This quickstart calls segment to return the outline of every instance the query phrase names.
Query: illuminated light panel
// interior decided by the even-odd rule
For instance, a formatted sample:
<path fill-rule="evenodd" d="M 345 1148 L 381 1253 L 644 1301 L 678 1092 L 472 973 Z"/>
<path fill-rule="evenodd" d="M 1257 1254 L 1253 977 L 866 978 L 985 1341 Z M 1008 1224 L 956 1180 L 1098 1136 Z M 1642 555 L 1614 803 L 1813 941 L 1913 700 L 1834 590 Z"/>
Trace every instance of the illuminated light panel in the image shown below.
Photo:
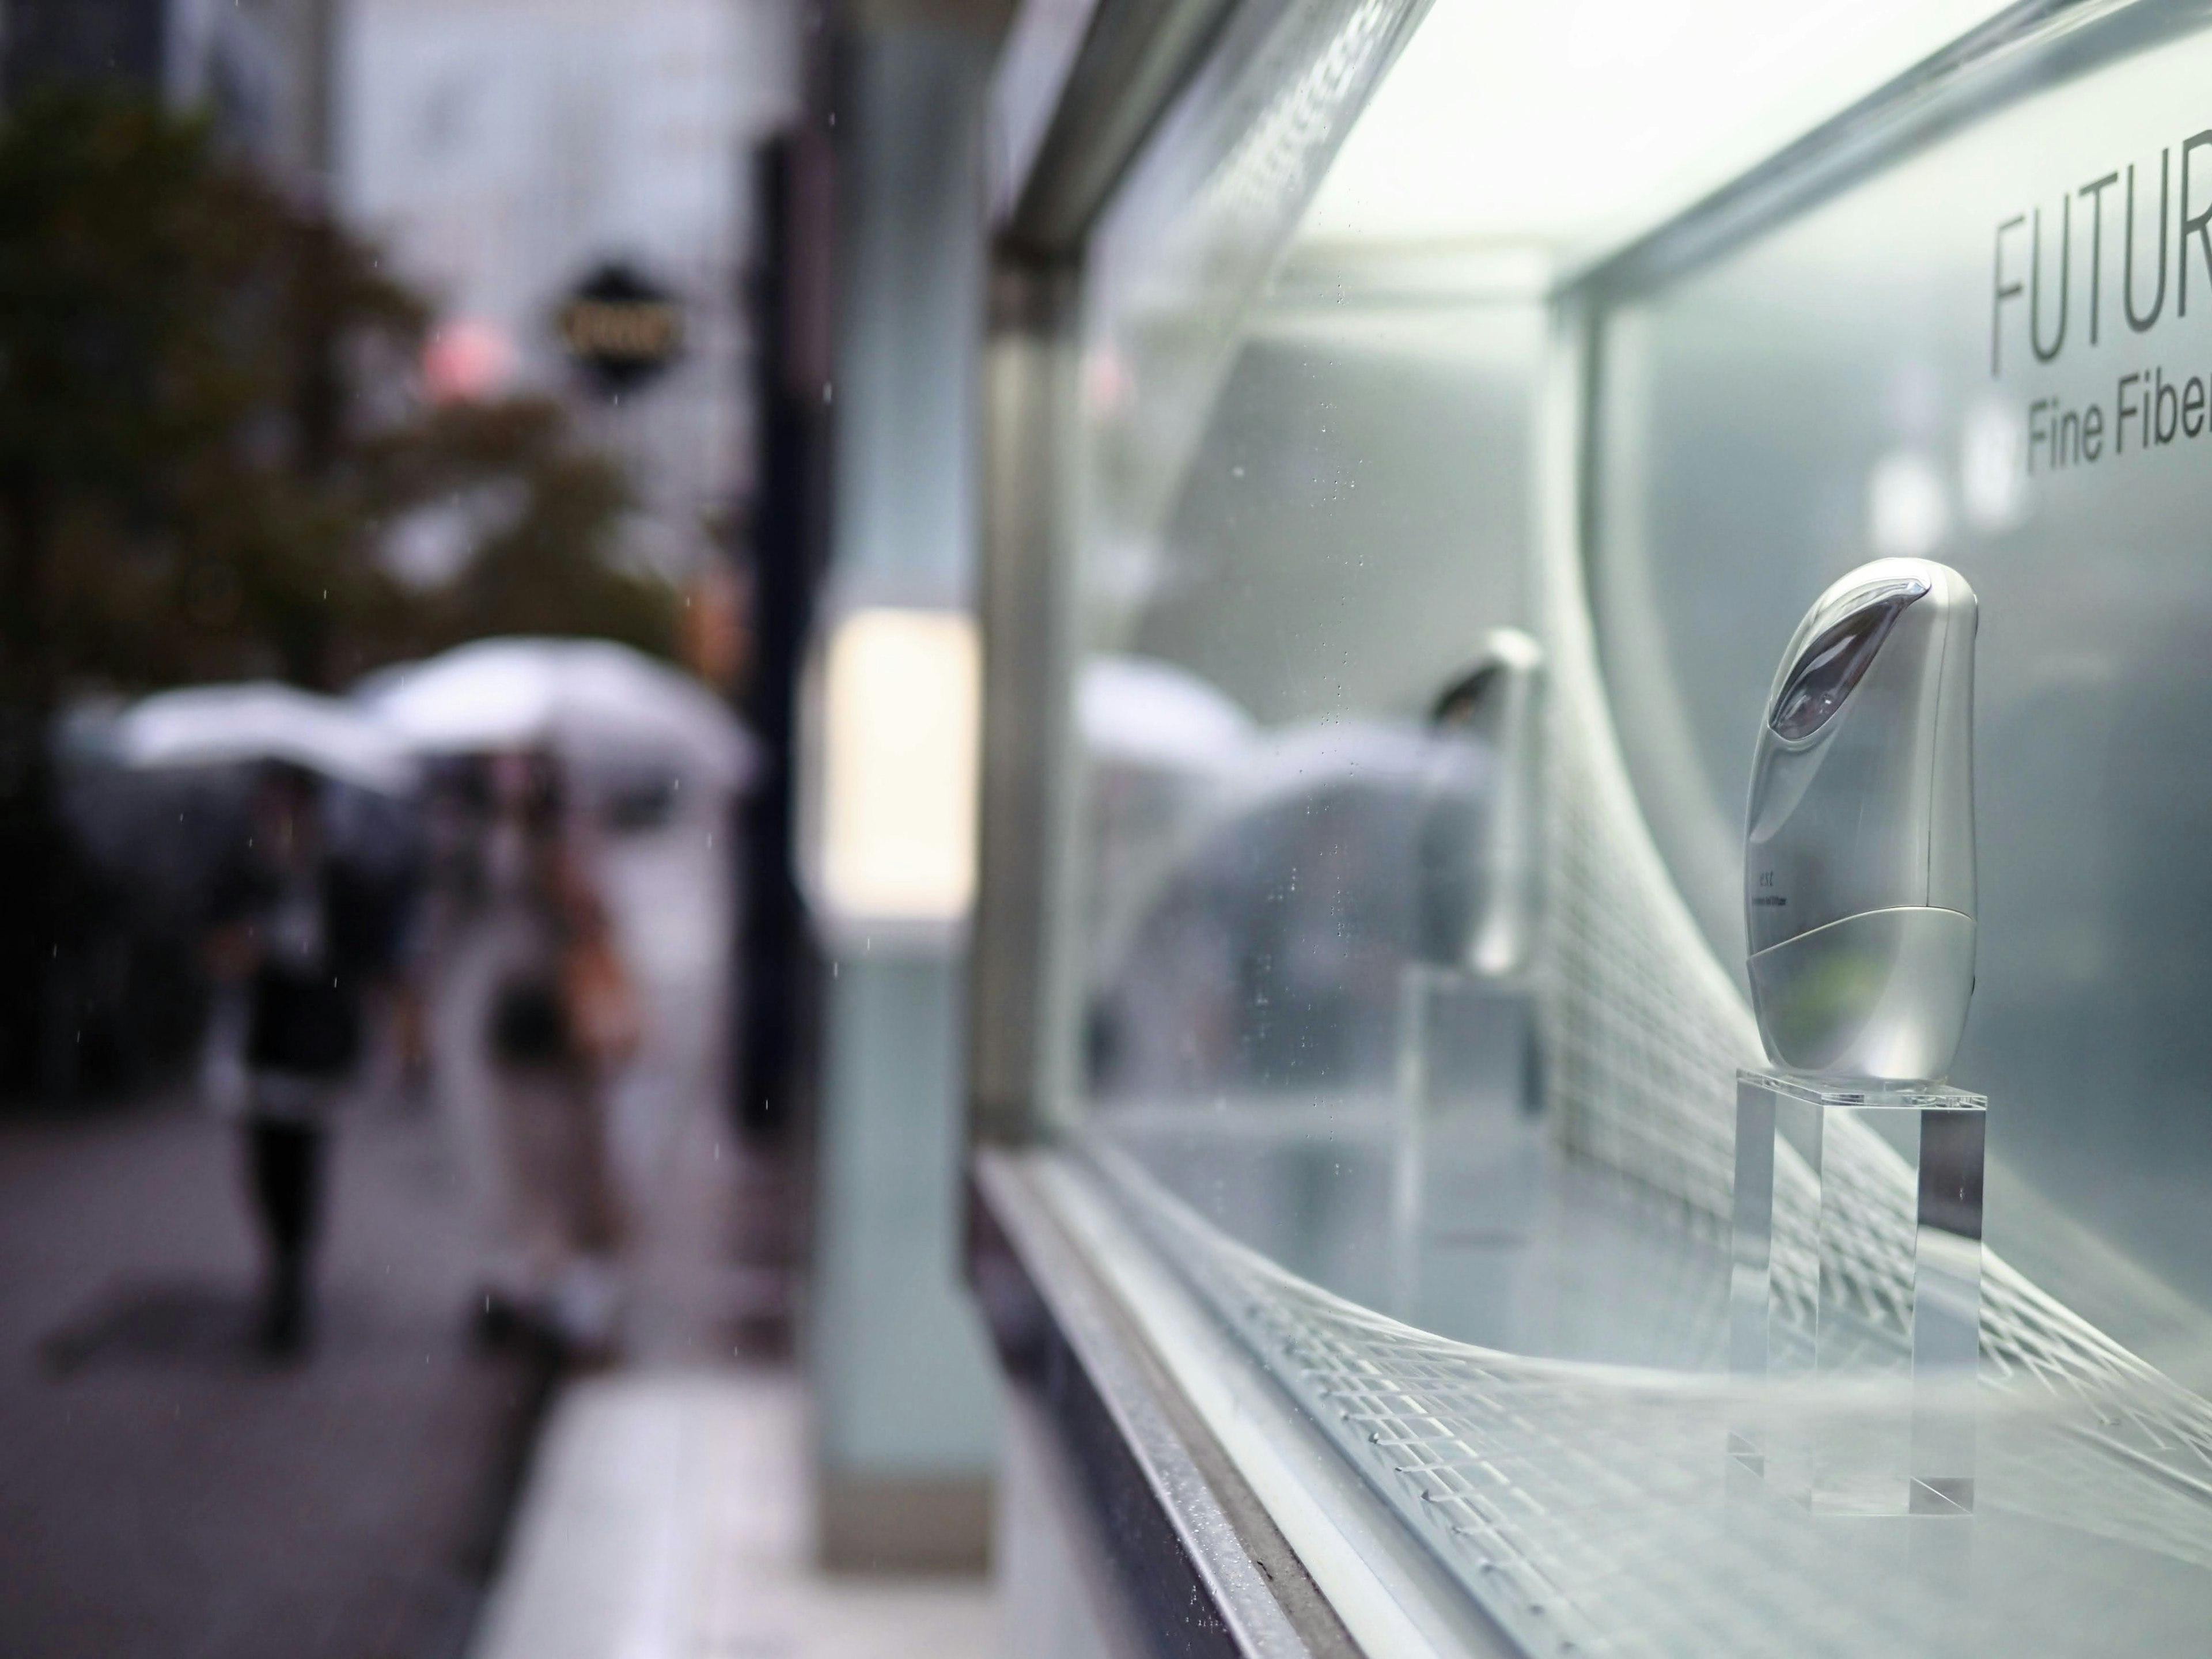
<path fill-rule="evenodd" d="M 867 608 L 848 614 L 835 628 L 827 649 L 823 696 L 820 870 L 821 895 L 828 908 L 844 921 L 951 922 L 966 916 L 975 889 L 981 682 L 980 649 L 974 620 L 964 613 Z"/>
<path fill-rule="evenodd" d="M 1347 138 L 1303 222 L 1300 241 L 1316 244 L 1535 243 L 1561 250 L 1593 251 L 1652 227 L 1948 45 L 2004 8 L 1994 0 L 1809 0 L 1793 5 L 1742 0 L 1664 6 L 1643 0 L 1586 0 L 1555 6 L 1506 5 L 1494 0 L 1436 0 Z"/>

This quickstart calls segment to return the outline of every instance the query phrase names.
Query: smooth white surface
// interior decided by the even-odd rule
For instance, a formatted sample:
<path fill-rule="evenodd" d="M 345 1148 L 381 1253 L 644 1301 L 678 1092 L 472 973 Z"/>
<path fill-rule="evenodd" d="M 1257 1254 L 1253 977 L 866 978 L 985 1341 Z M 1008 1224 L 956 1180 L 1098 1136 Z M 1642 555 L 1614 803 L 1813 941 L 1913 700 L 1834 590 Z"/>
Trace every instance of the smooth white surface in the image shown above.
<path fill-rule="evenodd" d="M 508 1558 L 471 1650 L 476 1659 L 985 1659 L 999 1653 L 995 1598 L 985 1580 L 955 1577 L 904 1579 L 827 1576 L 811 1565 L 805 1402 L 798 1379 L 786 1372 L 735 1371 L 601 1377 L 573 1385 L 559 1402 L 538 1451 Z"/>
<path fill-rule="evenodd" d="M 1578 246 L 1650 227 L 1926 58 L 2003 9 L 1994 0 L 1811 0 L 1789 6 L 1762 0 L 1705 0 L 1697 4 L 1649 5 L 1632 0 L 1577 0 L 1560 5 L 1514 5 L 1497 0 L 1437 0 L 1345 143 L 1301 227 L 1303 242 L 1413 244 L 1462 241 Z"/>

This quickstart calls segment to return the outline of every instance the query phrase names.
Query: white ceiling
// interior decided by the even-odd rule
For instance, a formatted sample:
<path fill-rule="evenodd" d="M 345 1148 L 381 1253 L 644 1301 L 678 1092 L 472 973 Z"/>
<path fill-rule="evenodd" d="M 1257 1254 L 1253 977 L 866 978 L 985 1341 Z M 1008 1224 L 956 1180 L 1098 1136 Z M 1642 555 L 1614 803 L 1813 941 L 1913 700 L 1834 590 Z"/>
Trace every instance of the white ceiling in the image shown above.
<path fill-rule="evenodd" d="M 1565 0 L 1553 4 L 1437 0 L 1350 136 L 1308 213 L 1300 239 L 1304 245 L 1530 243 L 1557 250 L 1605 243 L 1659 222 L 2003 9 L 2002 0 Z"/>

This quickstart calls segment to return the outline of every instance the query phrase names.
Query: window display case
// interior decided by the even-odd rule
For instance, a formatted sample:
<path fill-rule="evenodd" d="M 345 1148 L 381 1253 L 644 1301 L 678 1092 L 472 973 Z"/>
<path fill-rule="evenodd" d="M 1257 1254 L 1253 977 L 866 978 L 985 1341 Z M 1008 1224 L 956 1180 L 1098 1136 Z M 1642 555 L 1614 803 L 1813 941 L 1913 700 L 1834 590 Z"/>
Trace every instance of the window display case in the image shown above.
<path fill-rule="evenodd" d="M 1286 0 L 1234 9 L 1084 213 L 1048 172 L 1008 188 L 993 354 L 974 1271 L 1050 1477 L 1124 1620 L 1109 1652 L 2176 1652 L 2212 1623 L 2212 1244 L 2194 1194 L 2212 1173 L 2197 990 L 2212 974 L 2194 866 L 2212 675 L 2186 645 L 2212 583 L 2190 533 L 2212 368 L 2212 25 L 2187 6 L 1816 9 L 1786 23 L 1714 7 L 1650 38 L 1627 11 L 1573 8 L 1583 25 L 1383 0 Z M 1969 900 L 1893 899 L 1969 916 L 1972 998 L 1948 1093 L 1860 1091 L 1808 1141 L 1765 1120 L 1761 1365 L 1742 1364 L 1739 1068 L 1766 1066 L 1747 966 L 1746 807 L 1780 651 L 1814 595 L 1870 560 L 1940 561 L 1980 597 L 1971 765 L 1928 786 L 1970 790 Z M 1939 1502 L 1823 1503 L 1824 1475 L 1769 1479 L 1765 1448 L 1890 1446 Z M 1620 164 L 1567 167 L 1555 94 L 1592 98 L 1633 47 L 1661 82 L 1711 94 L 1694 111 L 1577 104 Z M 1466 708 L 1498 629 L 1530 639 L 1526 744 Z M 1981 1206 L 1972 1228 L 1928 1194 L 1971 1117 Z M 1502 907 L 1522 921 L 1526 950 L 1488 957 L 1469 941 Z M 1118 15 L 1102 1 L 1066 79 L 1070 109 Z M 1200 1637 L 1142 1599 L 1169 1583 L 1212 1620 Z"/>

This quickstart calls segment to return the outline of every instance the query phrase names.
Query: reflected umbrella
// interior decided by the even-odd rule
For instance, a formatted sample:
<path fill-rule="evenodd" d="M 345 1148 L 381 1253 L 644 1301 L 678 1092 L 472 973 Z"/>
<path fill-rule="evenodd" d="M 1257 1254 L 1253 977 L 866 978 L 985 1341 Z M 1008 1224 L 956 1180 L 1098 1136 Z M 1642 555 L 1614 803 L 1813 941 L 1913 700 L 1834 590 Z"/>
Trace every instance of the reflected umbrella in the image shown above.
<path fill-rule="evenodd" d="M 1190 672 L 1159 659 L 1128 655 L 1097 655 L 1083 665 L 1077 689 L 1078 724 L 1091 763 L 1202 775 L 1223 772 L 1240 761 L 1256 729 L 1251 717 L 1220 690 Z"/>
<path fill-rule="evenodd" d="M 1478 896 L 1482 815 L 1492 780 L 1487 749 L 1478 738 L 1404 720 L 1321 720 L 1273 732 L 1250 744 L 1242 763 L 1176 841 L 1114 893 L 1091 955 L 1091 1080 L 1100 1097 L 1210 1101 L 1225 1088 L 1358 1088 L 1389 1079 L 1395 1051 L 1400 965 L 1406 961 L 1458 962 Z"/>

